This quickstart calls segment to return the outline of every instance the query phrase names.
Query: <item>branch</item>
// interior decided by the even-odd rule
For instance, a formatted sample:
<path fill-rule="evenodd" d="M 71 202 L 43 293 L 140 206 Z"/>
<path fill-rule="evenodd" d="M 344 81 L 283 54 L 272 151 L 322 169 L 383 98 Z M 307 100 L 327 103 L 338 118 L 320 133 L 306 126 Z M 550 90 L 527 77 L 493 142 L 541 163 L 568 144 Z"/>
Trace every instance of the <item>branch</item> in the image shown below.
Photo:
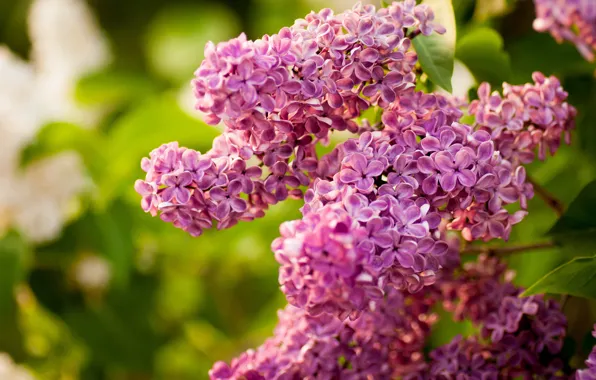
<path fill-rule="evenodd" d="M 556 245 L 554 241 L 549 241 L 545 242 L 537 243 L 525 245 L 511 246 L 497 246 L 493 247 L 487 246 L 470 246 L 463 249 L 460 253 L 465 255 L 485 253 L 491 255 L 507 255 L 520 252 L 527 251 L 535 250 L 553 247 Z"/>
<path fill-rule="evenodd" d="M 530 184 L 532 184 L 534 189 L 536 193 L 547 205 L 549 207 L 554 210 L 558 217 L 563 215 L 565 208 L 564 204 L 531 178 L 528 175 L 527 179 Z"/>
<path fill-rule="evenodd" d="M 568 301 L 571 297 L 569 294 L 563 294 L 560 299 L 560 307 L 561 311 L 563 311 Z"/>

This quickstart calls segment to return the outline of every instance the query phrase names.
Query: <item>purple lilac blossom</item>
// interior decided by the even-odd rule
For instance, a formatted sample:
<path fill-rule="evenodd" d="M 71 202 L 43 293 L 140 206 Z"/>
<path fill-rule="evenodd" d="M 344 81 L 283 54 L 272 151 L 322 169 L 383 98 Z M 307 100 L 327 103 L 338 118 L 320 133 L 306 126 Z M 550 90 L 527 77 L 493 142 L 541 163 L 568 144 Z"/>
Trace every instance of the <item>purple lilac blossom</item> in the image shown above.
<path fill-rule="evenodd" d="M 506 266 L 496 258 L 481 255 L 477 261 L 464 264 L 462 272 L 441 280 L 436 286 L 441 293 L 441 299 L 446 310 L 452 312 L 456 320 L 469 319 L 481 329 L 482 344 L 473 337 L 463 340 L 458 336 L 451 343 L 432 352 L 429 367 L 420 378 L 438 378 L 430 375 L 446 378 L 461 373 L 467 373 L 470 378 L 506 379 L 539 377 L 552 379 L 565 378 L 563 363 L 559 357 L 566 333 L 567 321 L 558 304 L 552 300 L 547 300 L 542 296 L 519 297 L 523 290 L 511 284 L 512 272 L 506 270 Z"/>
<path fill-rule="evenodd" d="M 244 35 L 217 45 L 209 43 L 193 84 L 198 108 L 210 124 L 223 123 L 226 129 L 205 154 L 170 143 L 156 149 L 140 163 L 147 176 L 135 184 L 144 210 L 196 236 L 215 224 L 220 229 L 263 216 L 268 207 L 287 198 L 302 196 L 301 186 L 307 186 L 302 219 L 284 223 L 272 247 L 280 266 L 279 282 L 290 304 L 282 313 L 274 336 L 256 350 L 249 350 L 229 364 L 217 362 L 210 373 L 212 379 L 389 378 L 425 379 L 430 378 L 511 378 L 535 373 L 554 378 L 560 374 L 562 364 L 555 358 L 561 349 L 566 322 L 557 305 L 540 297 L 518 298 L 521 290 L 512 285 L 504 264 L 484 256 L 455 275 L 451 272 L 459 266 L 459 239 L 451 231 L 459 231 L 465 240 L 507 239 L 512 225 L 521 220 L 533 191 L 522 165 L 556 152 L 563 133 L 568 143 L 576 110 L 566 103 L 567 95 L 556 78 L 534 73 L 534 83 L 521 86 L 504 85 L 503 95 L 491 92 L 489 84 L 479 86 L 479 99 L 468 105 L 461 99 L 415 91 L 417 58 L 408 36 L 445 31 L 433 23 L 434 15 L 427 6 L 407 0 L 379 10 L 364 4 L 336 16 L 329 10 L 311 14 L 275 35 L 249 42 Z M 439 300 L 458 319 L 470 319 L 481 328 L 483 340 L 461 337 L 431 353 L 431 362 L 424 363 L 424 339 L 436 317 L 428 309 Z M 314 145 L 328 142 L 330 132 L 348 130 L 356 135 L 319 160 Z M 355 122 L 370 106 L 382 111 L 380 123 Z M 465 108 L 477 119 L 473 126 L 459 123 Z M 522 210 L 511 214 L 504 207 L 518 201 Z"/>
<path fill-rule="evenodd" d="M 373 309 L 363 313 L 357 321 L 342 321 L 328 314 L 313 316 L 293 306 L 288 306 L 278 313 L 279 321 L 273 336 L 255 350 L 249 350 L 232 360 L 230 364 L 223 362 L 216 362 L 209 373 L 211 380 L 268 379 L 383 379 L 397 378 L 420 370 L 425 367 L 423 351 L 425 338 L 437 317 L 430 311 L 429 299 L 393 291 L 384 299 L 378 301 Z"/>
<path fill-rule="evenodd" d="M 519 163 L 526 164 L 534 161 L 536 149 L 539 159 L 544 161 L 549 151 L 552 156 L 559 147 L 563 136 L 565 142 L 569 145 L 571 138 L 570 132 L 575 126 L 576 109 L 566 102 L 568 94 L 562 88 L 558 79 L 552 76 L 546 77 L 537 71 L 533 76 L 534 84 L 526 84 L 522 86 L 517 86 L 504 83 L 502 96 L 496 91 L 492 92 L 489 83 L 483 83 L 478 90 L 478 100 L 472 101 L 469 107 L 470 114 L 474 115 L 479 129 L 489 132 L 497 150 L 506 158 L 510 160 L 515 164 Z"/>
<path fill-rule="evenodd" d="M 506 205 L 532 196 L 531 186 L 526 186 L 522 167 L 515 167 L 495 150 L 488 132 L 452 121 L 458 114 L 454 109 L 436 113 L 435 117 L 452 124 L 440 126 L 411 114 L 409 124 L 387 126 L 381 131 L 363 132 L 358 139 L 351 139 L 338 146 L 335 152 L 320 161 L 319 176 L 305 194 L 302 221 L 291 222 L 293 233 L 282 227 L 282 238 L 277 240 L 272 247 L 280 264 L 280 284 L 290 303 L 311 310 L 323 309 L 338 315 L 357 313 L 367 307 L 368 301 L 379 297 L 389 288 L 407 289 L 412 293 L 434 283 L 441 269 L 454 264 L 446 238 L 447 230 L 461 230 L 468 240 L 507 238 L 512 226 L 525 215 L 525 210 L 511 214 L 504 209 Z M 351 253 L 341 253 L 342 261 L 330 255 L 328 264 L 322 268 L 316 253 L 311 252 L 312 232 L 334 226 L 318 226 L 331 209 L 336 216 L 339 208 L 350 217 L 343 231 L 353 238 L 342 247 Z M 428 108 L 438 107 L 443 97 L 434 94 L 426 102 Z M 330 284 L 341 285 L 342 292 L 329 290 L 322 298 L 323 289 L 332 289 Z M 329 239 L 334 235 L 318 232 L 322 239 Z M 304 273 L 318 281 L 304 281 Z M 346 271 L 345 257 L 351 262 L 350 270 Z M 426 118 L 434 113 L 425 111 L 419 114 Z M 442 109 L 450 108 L 444 103 Z"/>
<path fill-rule="evenodd" d="M 574 43 L 581 54 L 589 61 L 593 61 L 595 57 L 594 53 L 596 50 L 596 3 L 592 0 L 534 0 L 536 11 L 536 18 L 533 25 L 535 30 L 542 32 L 548 32 L 560 43 L 566 40 Z"/>
<path fill-rule="evenodd" d="M 385 106 L 415 86 L 416 77 L 413 71 L 417 59 L 407 34 L 444 32 L 444 28 L 433 23 L 434 16 L 429 7 L 407 0 L 379 10 L 370 5 L 356 5 L 353 9 L 337 15 L 328 9 L 311 13 L 288 28 L 284 28 L 277 34 L 250 42 L 244 35 L 218 44 L 208 43 L 205 49 L 205 59 L 196 71 L 193 86 L 197 101 L 196 108 L 205 113 L 207 122 L 214 124 L 221 122 L 225 125 L 224 134 L 216 139 L 211 150 L 204 154 L 169 143 L 155 150 L 141 164 L 147 175 L 144 181 L 139 180 L 135 187 L 143 197 L 142 208 L 153 215 L 161 213 L 161 218 L 196 236 L 216 222 L 219 229 L 231 227 L 241 220 L 250 220 L 263 216 L 268 206 L 290 197 L 301 197 L 300 186 L 308 186 L 315 175 L 317 159 L 314 147 L 317 142 L 326 142 L 331 130 L 358 132 L 359 127 L 353 119 L 370 106 Z M 185 171 L 192 172 L 193 181 L 188 183 Z M 185 182 L 172 182 L 181 175 Z M 182 199 L 170 197 L 171 193 L 181 195 Z"/>
<path fill-rule="evenodd" d="M 575 380 L 592 380 L 596 379 L 596 347 L 594 347 L 589 355 L 587 360 L 585 362 L 587 367 L 588 368 L 576 371 Z M 592 333 L 592 336 L 596 338 L 596 324 Z"/>

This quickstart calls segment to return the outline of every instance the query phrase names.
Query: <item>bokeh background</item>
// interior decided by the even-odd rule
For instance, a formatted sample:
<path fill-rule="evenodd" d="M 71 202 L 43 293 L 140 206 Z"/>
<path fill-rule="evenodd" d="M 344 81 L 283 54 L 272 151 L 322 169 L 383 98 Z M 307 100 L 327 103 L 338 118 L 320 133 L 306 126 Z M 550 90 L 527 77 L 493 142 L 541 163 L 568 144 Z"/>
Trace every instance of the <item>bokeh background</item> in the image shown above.
<path fill-rule="evenodd" d="M 281 221 L 298 218 L 300 202 L 288 201 L 272 208 L 265 218 L 223 231 L 210 231 L 196 239 L 142 212 L 132 183 L 141 176 L 140 159 L 162 143 L 174 141 L 205 152 L 219 130 L 205 125 L 194 110 L 189 81 L 202 59 L 205 42 L 226 40 L 244 31 L 251 39 L 275 32 L 312 10 L 328 7 L 341 11 L 353 5 L 351 0 L 146 0 L 142 2 L 111 0 L 0 0 L 0 125 L 0 353 L 0 379 L 9 379 L 180 379 L 204 379 L 214 360 L 227 360 L 246 348 L 257 346 L 271 332 L 284 299 L 278 288 L 276 263 L 269 248 Z M 461 96 L 479 81 L 525 83 L 535 69 L 560 76 L 580 114 L 573 145 L 562 149 L 546 163 L 535 163 L 529 170 L 533 179 L 568 204 L 587 183 L 596 177 L 596 66 L 583 60 L 572 45 L 559 45 L 548 35 L 532 32 L 533 4 L 531 0 L 453 0 L 459 29 L 455 89 Z M 528 285 L 566 258 L 547 249 L 509 257 L 519 285 Z M 540 239 L 557 218 L 553 211 L 537 198 L 530 203 L 530 216 L 513 230 L 512 242 L 532 242 Z M 571 299 L 565 307 L 580 356 L 591 342 L 583 335 L 596 318 L 596 307 L 587 301 Z M 466 323 L 455 324 L 446 319 L 436 327 L 431 346 L 446 342 L 457 332 L 472 331 Z M 585 248 L 575 247 L 571 257 Z"/>

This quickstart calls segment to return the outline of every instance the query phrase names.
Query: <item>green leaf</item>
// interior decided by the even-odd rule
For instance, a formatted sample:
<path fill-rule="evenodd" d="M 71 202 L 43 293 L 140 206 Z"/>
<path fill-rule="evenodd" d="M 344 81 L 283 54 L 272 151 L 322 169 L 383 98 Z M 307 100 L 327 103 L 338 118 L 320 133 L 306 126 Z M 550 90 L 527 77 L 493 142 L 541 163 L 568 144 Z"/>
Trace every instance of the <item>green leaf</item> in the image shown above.
<path fill-rule="evenodd" d="M 50 156 L 63 151 L 70 150 L 78 152 L 81 156 L 87 168 L 93 177 L 97 178 L 101 177 L 105 166 L 104 149 L 104 138 L 96 131 L 82 128 L 73 124 L 58 122 L 60 123 L 50 123 L 40 129 L 32 143 L 23 150 L 21 157 L 21 165 L 25 166 L 35 160 Z"/>
<path fill-rule="evenodd" d="M 566 294 L 581 297 L 596 299 L 596 256 L 591 257 L 578 257 L 556 268 L 526 290 L 521 296 L 526 296 L 543 293 Z"/>
<path fill-rule="evenodd" d="M 433 82 L 448 91 L 452 91 L 451 79 L 453 74 L 456 39 L 456 26 L 453 8 L 451 0 L 426 0 L 421 3 L 428 5 L 434 11 L 435 17 L 435 22 L 446 28 L 446 33 L 441 35 L 434 33 L 430 36 L 418 35 L 413 40 L 413 44 L 417 54 L 421 66 L 423 70 Z"/>
<path fill-rule="evenodd" d="M 576 198 L 572 201 L 564 215 L 559 219 L 549 232 L 555 239 L 564 243 L 571 238 L 574 239 L 583 238 L 588 239 L 596 244 L 594 237 L 596 233 L 596 219 L 594 216 L 596 213 L 596 181 L 592 181 L 585 187 L 582 190 Z"/>
<path fill-rule="evenodd" d="M 194 118 L 184 112 L 178 104 L 176 97 L 170 94 L 149 99 L 140 104 L 115 122 L 107 139 L 106 150 L 109 155 L 106 167 L 107 172 L 99 182 L 100 193 L 98 201 L 99 206 L 105 207 L 110 200 L 119 195 L 132 190 L 135 179 L 140 178 L 143 174 L 140 168 L 141 159 L 149 155 L 150 151 L 167 142 L 178 141 L 183 146 L 203 151 L 210 149 L 214 138 L 219 134 L 217 130 Z"/>
<path fill-rule="evenodd" d="M 75 98 L 80 104 L 87 105 L 118 105 L 124 103 L 128 103 L 138 99 L 146 97 L 152 94 L 157 90 L 157 86 L 147 77 L 139 73 L 109 70 L 92 73 L 80 79 L 75 89 Z"/>
<path fill-rule="evenodd" d="M 456 51 L 456 58 L 466 65 L 478 82 L 486 81 L 494 85 L 500 86 L 505 81 L 509 81 L 511 76 L 511 70 L 510 59 L 508 55 L 503 49 L 503 39 L 494 29 L 483 27 L 471 31 L 464 36 L 458 41 Z"/>

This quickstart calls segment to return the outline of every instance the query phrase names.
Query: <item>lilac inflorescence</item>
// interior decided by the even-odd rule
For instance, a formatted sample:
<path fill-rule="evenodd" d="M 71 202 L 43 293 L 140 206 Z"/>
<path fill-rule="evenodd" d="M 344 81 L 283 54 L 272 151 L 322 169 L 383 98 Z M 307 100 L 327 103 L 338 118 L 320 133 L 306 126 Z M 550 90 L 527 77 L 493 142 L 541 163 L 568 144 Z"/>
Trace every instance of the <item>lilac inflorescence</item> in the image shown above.
<path fill-rule="evenodd" d="M 437 285 L 441 294 L 441 299 L 446 310 L 453 312 L 454 317 L 459 320 L 468 319 L 480 327 L 483 341 L 479 341 L 474 337 L 464 339 L 457 337 L 449 344 L 430 353 L 431 361 L 422 378 L 446 378 L 465 373 L 471 378 L 501 379 L 528 378 L 535 376 L 542 378 L 563 378 L 563 363 L 560 356 L 566 332 L 567 321 L 558 304 L 551 300 L 545 300 L 542 296 L 518 297 L 523 290 L 511 284 L 512 274 L 506 270 L 506 266 L 496 259 L 481 255 L 477 262 L 466 263 L 461 274 L 441 281 Z"/>
<path fill-rule="evenodd" d="M 215 364 L 209 374 L 212 380 L 252 379 L 256 380 L 275 379 L 386 379 L 400 377 L 422 369 L 425 365 L 423 352 L 425 338 L 436 318 L 429 309 L 430 305 L 428 300 L 395 291 L 377 303 L 375 309 L 363 313 L 357 321 L 342 321 L 328 314 L 313 316 L 300 309 L 290 306 L 279 312 L 279 321 L 273 337 L 268 339 L 264 344 L 255 350 L 249 350 L 232 360 L 230 364 L 219 362 Z"/>
<path fill-rule="evenodd" d="M 514 286 L 504 264 L 484 255 L 458 272 L 460 236 L 467 240 L 508 239 L 512 226 L 522 220 L 533 191 L 523 165 L 555 153 L 563 140 L 569 143 L 576 110 L 566 102 L 567 95 L 556 78 L 534 73 L 532 83 L 521 86 L 504 84 L 502 93 L 492 91 L 487 83 L 479 85 L 478 98 L 470 103 L 447 95 L 417 91 L 417 59 L 410 38 L 444 32 L 427 6 L 408 0 L 377 10 L 369 5 L 356 5 L 352 10 L 336 15 L 330 10 L 312 13 L 276 34 L 251 42 L 244 35 L 216 45 L 209 43 L 193 84 L 198 107 L 209 124 L 223 123 L 225 132 L 214 140 L 212 150 L 202 153 L 169 142 L 156 149 L 140 163 L 147 176 L 135 184 L 143 210 L 195 236 L 216 225 L 220 229 L 263 216 L 269 206 L 286 199 L 304 197 L 301 219 L 283 223 L 271 247 L 280 266 L 279 283 L 290 305 L 281 313 L 274 337 L 227 364 L 219 361 L 210 372 L 211 379 L 378 378 L 430 379 L 453 378 L 513 378 L 535 374 L 556 379 L 563 371 L 559 356 L 567 322 L 556 304 L 541 297 L 518 298 L 522 290 Z M 429 309 L 439 301 L 457 320 L 469 319 L 482 331 L 479 337 L 459 338 L 431 352 L 429 362 L 423 358 L 425 339 L 436 317 Z M 319 160 L 315 146 L 328 143 L 334 130 L 355 134 Z M 466 113 L 475 120 L 471 125 L 460 122 Z M 379 120 L 362 119 L 367 110 Z M 508 212 L 513 203 L 519 203 L 520 211 Z"/>
<path fill-rule="evenodd" d="M 410 380 L 451 379 L 496 379 L 533 378 L 563 379 L 570 378 L 569 369 L 563 367 L 561 352 L 565 336 L 566 320 L 558 304 L 539 296 L 520 298 L 521 289 L 511 283 L 512 275 L 500 260 L 481 255 L 477 262 L 466 263 L 461 271 L 438 282 L 423 293 L 413 294 L 392 290 L 382 299 L 377 300 L 355 320 L 341 320 L 329 314 L 312 315 L 301 309 L 290 306 L 280 313 L 280 320 L 273 336 L 257 349 L 245 352 L 229 364 L 217 362 L 210 372 L 211 379 L 279 379 L 312 378 L 382 379 L 399 378 Z M 480 330 L 478 334 L 464 338 L 458 335 L 449 344 L 433 349 L 426 358 L 423 353 L 430 328 L 439 319 L 432 311 L 439 302 L 459 320 L 470 319 Z M 588 361 L 588 369 L 577 373 L 578 378 L 591 380 L 592 356 Z"/>
<path fill-rule="evenodd" d="M 142 163 L 147 178 L 136 182 L 144 210 L 196 236 L 215 224 L 220 229 L 263 216 L 268 207 L 289 197 L 300 198 L 305 185 L 313 189 L 313 180 L 334 181 L 334 186 L 349 187 L 372 202 L 379 196 L 389 198 L 400 192 L 399 207 L 388 203 L 386 211 L 399 208 L 413 199 L 421 213 L 430 213 L 426 223 L 409 222 L 401 229 L 412 230 L 419 239 L 423 228 L 433 235 L 436 221 L 447 221 L 449 229 L 461 230 L 468 240 L 508 236 L 510 225 L 520 220 L 523 212 L 510 216 L 502 207 L 518 200 L 524 207 L 533 190 L 525 181 L 525 170 L 518 164 L 529 162 L 537 145 L 542 158 L 547 148 L 553 153 L 560 142 L 560 135 L 570 131 L 575 110 L 565 102 L 566 95 L 556 79 L 535 74 L 535 85 L 506 86 L 502 97 L 483 85 L 479 91 L 480 100 L 470 104 L 470 112 L 480 121 L 473 127 L 457 124 L 466 102 L 444 96 L 414 91 L 416 76 L 413 70 L 416 60 L 409 36 L 444 31 L 442 27 L 434 24 L 432 10 L 409 0 L 378 10 L 371 6 L 356 5 L 352 10 L 335 16 L 330 10 L 313 13 L 277 34 L 251 42 L 243 36 L 217 45 L 209 44 L 193 84 L 197 98 L 197 108 L 206 113 L 207 121 L 224 123 L 225 132 L 215 139 L 212 149 L 204 154 L 169 143 L 154 150 Z M 357 152 L 356 140 L 348 142 L 321 161 L 317 156 L 314 144 L 327 142 L 331 130 L 347 130 L 357 134 L 382 131 L 382 137 L 375 137 L 374 145 Z M 357 125 L 355 119 L 372 106 L 382 110 L 381 123 Z M 439 216 L 433 211 L 442 203 L 448 203 L 448 212 Z M 380 160 L 366 155 L 372 149 L 377 149 L 376 155 L 390 154 Z M 419 254 L 417 258 L 417 277 L 423 272 Z M 435 268 L 437 260 L 429 256 L 425 261 Z"/>
<path fill-rule="evenodd" d="M 312 312 L 323 311 L 349 315 L 366 308 L 367 301 L 380 297 L 387 287 L 416 291 L 433 283 L 439 271 L 457 260 L 447 247 L 446 235 L 449 230 L 458 230 L 466 240 L 508 239 L 512 226 L 525 216 L 528 199 L 533 196 L 533 188 L 527 181 L 523 163 L 529 162 L 536 150 L 542 153 L 547 145 L 553 154 L 564 133 L 569 133 L 575 110 L 564 102 L 566 95 L 556 80 L 536 73 L 534 85 L 505 86 L 504 96 L 490 93 L 487 83 L 479 88 L 480 99 L 470 104 L 469 111 L 479 120 L 475 127 L 458 123 L 462 115 L 459 102 L 441 95 L 425 94 L 411 90 L 384 110 L 380 130 L 364 126 L 360 137 L 346 141 L 318 162 L 317 177 L 305 194 L 304 220 L 284 224 L 281 237 L 272 246 L 281 265 L 280 282 L 289 302 Z M 342 246 L 343 251 L 330 253 L 312 248 L 313 235 L 321 236 L 322 245 L 335 243 L 333 235 L 324 229 L 335 225 L 321 217 L 332 209 L 335 216 L 343 209 L 341 228 L 350 241 Z M 518 201 L 523 209 L 511 214 L 505 207 Z M 346 270 L 345 259 L 352 263 Z"/>
<path fill-rule="evenodd" d="M 517 86 L 504 83 L 502 96 L 496 91 L 492 92 L 489 83 L 482 83 L 478 90 L 478 100 L 472 101 L 469 107 L 469 112 L 474 115 L 479 128 L 490 132 L 497 149 L 505 158 L 515 163 L 527 164 L 533 161 L 537 150 L 539 159 L 544 160 L 548 153 L 555 154 L 561 143 L 561 135 L 565 136 L 564 141 L 569 145 L 571 137 L 570 131 L 575 127 L 576 110 L 566 102 L 568 95 L 562 88 L 559 80 L 555 76 L 547 77 L 540 73 L 534 73 L 532 77 L 535 83 Z"/>
<path fill-rule="evenodd" d="M 240 220 L 250 220 L 260 217 L 269 206 L 287 198 L 301 196 L 300 186 L 308 186 L 314 176 L 317 163 L 314 144 L 328 139 L 330 130 L 359 131 L 354 119 L 370 106 L 385 106 L 415 86 L 416 77 L 413 71 L 417 56 L 410 48 L 411 42 L 405 33 L 420 33 L 445 32 L 441 27 L 433 23 L 434 15 L 428 7 L 409 0 L 377 11 L 370 5 L 357 5 L 351 10 L 335 16 L 329 9 L 314 13 L 273 35 L 251 42 L 244 36 L 216 45 L 209 43 L 205 50 L 205 59 L 197 71 L 193 84 L 199 110 L 205 112 L 207 121 L 213 123 L 224 122 L 225 133 L 216 139 L 212 149 L 204 155 L 171 143 L 156 149 L 142 165 L 147 174 L 145 181 L 137 181 L 136 190 L 143 195 L 143 209 L 154 215 L 161 211 L 161 218 L 196 236 L 216 222 L 219 229 L 231 227 Z M 191 172 L 193 181 L 189 183 L 187 174 L 180 179 L 169 178 L 185 171 Z M 183 197 L 169 197 L 175 193 Z"/>
<path fill-rule="evenodd" d="M 595 57 L 594 53 L 596 50 L 596 3 L 592 0 L 534 0 L 536 11 L 536 18 L 534 22 L 534 29 L 540 32 L 548 32 L 560 43 L 565 40 L 569 41 L 575 44 L 580 53 L 584 56 L 586 60 L 593 61 Z"/>

